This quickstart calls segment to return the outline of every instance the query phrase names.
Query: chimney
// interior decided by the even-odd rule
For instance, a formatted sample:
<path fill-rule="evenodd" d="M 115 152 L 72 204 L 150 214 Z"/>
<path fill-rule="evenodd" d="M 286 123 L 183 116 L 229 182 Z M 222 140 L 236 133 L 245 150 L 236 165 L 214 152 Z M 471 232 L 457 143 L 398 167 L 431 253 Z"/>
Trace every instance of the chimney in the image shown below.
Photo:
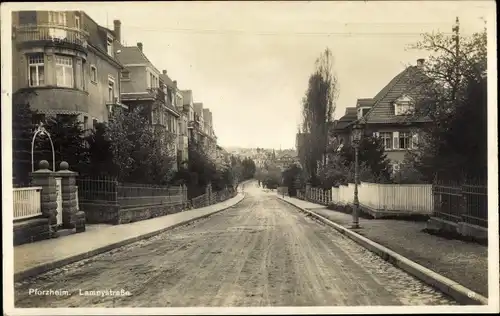
<path fill-rule="evenodd" d="M 177 82 L 175 79 L 173 82 L 175 88 L 177 88 Z"/>
<path fill-rule="evenodd" d="M 143 49 L 143 45 L 140 41 L 138 44 L 137 42 L 137 47 L 139 48 L 142 53 Z"/>
<path fill-rule="evenodd" d="M 417 67 L 423 67 L 425 60 L 426 59 L 417 59 Z"/>
<path fill-rule="evenodd" d="M 113 21 L 114 25 L 114 31 L 116 39 L 118 43 L 121 43 L 121 21 L 119 20 L 115 20 Z"/>
<path fill-rule="evenodd" d="M 162 71 L 163 75 L 167 75 L 167 70 L 164 70 Z"/>

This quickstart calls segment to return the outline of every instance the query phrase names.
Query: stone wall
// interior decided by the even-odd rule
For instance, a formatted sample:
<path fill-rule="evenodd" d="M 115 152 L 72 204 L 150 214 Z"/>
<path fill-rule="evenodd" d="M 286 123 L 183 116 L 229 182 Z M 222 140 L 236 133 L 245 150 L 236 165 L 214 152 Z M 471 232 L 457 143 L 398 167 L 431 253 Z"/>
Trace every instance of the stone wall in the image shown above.
<path fill-rule="evenodd" d="M 83 202 L 80 202 L 79 208 L 85 213 L 86 217 L 86 222 L 90 224 L 102 223 L 111 224 L 116 224 L 118 221 L 119 212 L 120 208 L 119 205 Z"/>
<path fill-rule="evenodd" d="M 117 224 L 124 224 L 144 220 L 167 215 L 177 213 L 183 210 L 183 204 L 176 204 L 174 205 L 166 205 L 146 206 L 133 208 L 119 209 L 118 214 Z"/>
<path fill-rule="evenodd" d="M 18 222 L 14 222 L 13 227 L 13 240 L 14 246 L 50 238 L 49 227 L 49 219 L 45 217 L 38 217 L 36 218 L 32 218 L 27 220 L 23 220 Z"/>

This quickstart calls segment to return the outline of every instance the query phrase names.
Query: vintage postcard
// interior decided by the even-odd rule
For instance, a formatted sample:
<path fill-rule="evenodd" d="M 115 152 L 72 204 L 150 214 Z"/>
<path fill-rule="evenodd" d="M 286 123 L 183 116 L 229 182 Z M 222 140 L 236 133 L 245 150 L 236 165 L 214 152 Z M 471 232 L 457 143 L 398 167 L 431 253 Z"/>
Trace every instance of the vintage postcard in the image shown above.
<path fill-rule="evenodd" d="M 499 311 L 496 13 L 495 1 L 217 1 L 173 2 L 43 2 L 2 4 L 2 136 L 4 307 L 5 315 L 81 315 L 426 313 Z"/>

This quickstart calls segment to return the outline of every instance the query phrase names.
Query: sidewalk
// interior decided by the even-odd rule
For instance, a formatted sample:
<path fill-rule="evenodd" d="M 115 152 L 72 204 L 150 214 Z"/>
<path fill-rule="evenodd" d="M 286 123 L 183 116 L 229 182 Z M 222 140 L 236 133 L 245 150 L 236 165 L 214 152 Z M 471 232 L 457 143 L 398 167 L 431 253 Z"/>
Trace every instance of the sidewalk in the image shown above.
<path fill-rule="evenodd" d="M 360 218 L 361 229 L 355 232 L 409 259 L 488 298 L 488 264 L 487 247 L 478 244 L 448 239 L 428 234 L 422 231 L 425 227 L 425 222 L 417 222 L 400 220 L 378 219 L 366 219 Z M 294 198 L 278 196 L 280 198 L 300 208 L 311 211 L 347 228 L 349 228 L 352 221 L 351 215 L 328 209 L 324 206 Z"/>
<path fill-rule="evenodd" d="M 14 277 L 15 281 L 31 276 L 102 253 L 145 238 L 151 237 L 164 231 L 213 214 L 235 205 L 243 199 L 244 195 L 240 193 L 236 196 L 223 202 L 202 208 L 185 211 L 152 219 L 120 225 L 88 225 L 85 232 L 57 238 L 21 245 L 14 247 Z"/>

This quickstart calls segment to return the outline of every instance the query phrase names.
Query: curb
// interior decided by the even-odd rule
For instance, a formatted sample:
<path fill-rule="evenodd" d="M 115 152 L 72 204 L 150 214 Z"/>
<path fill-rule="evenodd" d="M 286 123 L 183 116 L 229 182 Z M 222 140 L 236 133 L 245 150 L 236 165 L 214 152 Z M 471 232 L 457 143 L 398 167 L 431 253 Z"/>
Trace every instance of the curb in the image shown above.
<path fill-rule="evenodd" d="M 321 215 L 300 207 L 279 197 L 278 198 L 282 201 L 291 205 L 303 212 L 311 216 L 325 224 L 332 227 L 344 235 L 353 240 L 365 248 L 376 254 L 386 261 L 401 269 L 431 286 L 450 296 L 462 305 L 488 305 L 488 298 L 485 297 L 465 287 L 460 284 L 445 277 L 389 249 L 365 237 L 360 235 L 355 232 L 329 220 Z"/>
<path fill-rule="evenodd" d="M 88 252 L 79 254 L 66 258 L 43 264 L 14 274 L 14 282 L 18 282 L 24 279 L 35 276 L 54 269 L 76 262 L 81 260 L 86 259 L 111 250 L 117 248 L 145 239 L 155 236 L 174 228 L 185 225 L 198 220 L 203 219 L 221 212 L 239 204 L 244 199 L 244 195 L 238 194 L 241 198 L 234 204 L 213 212 L 189 219 L 161 229 L 156 231 L 150 232 L 143 235 L 137 236 L 111 244 L 92 250 Z"/>

